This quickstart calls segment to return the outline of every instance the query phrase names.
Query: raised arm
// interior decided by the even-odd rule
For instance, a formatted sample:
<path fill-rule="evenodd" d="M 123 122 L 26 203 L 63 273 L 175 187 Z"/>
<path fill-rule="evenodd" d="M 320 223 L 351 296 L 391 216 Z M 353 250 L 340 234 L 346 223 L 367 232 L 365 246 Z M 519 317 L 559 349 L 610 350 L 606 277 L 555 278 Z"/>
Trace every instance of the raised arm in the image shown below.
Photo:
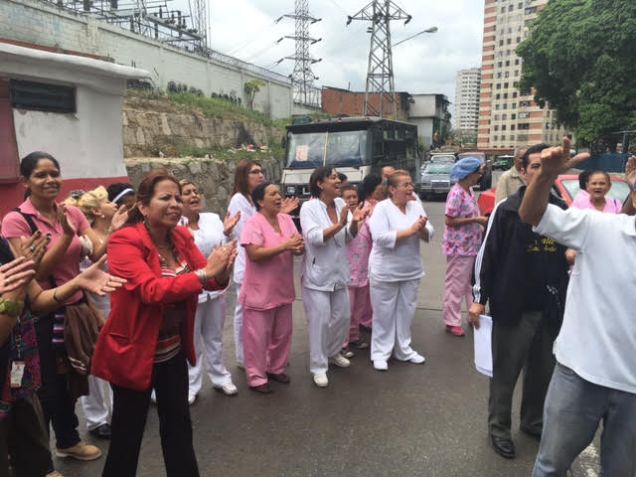
<path fill-rule="evenodd" d="M 581 153 L 570 159 L 570 154 L 571 140 L 564 136 L 562 146 L 544 149 L 541 153 L 541 160 L 542 166 L 536 177 L 531 181 L 526 190 L 519 211 L 519 215 L 522 221 L 530 224 L 534 226 L 538 225 L 545 212 L 548 204 L 551 188 L 558 175 L 586 160 L 590 157 L 589 153 Z"/>

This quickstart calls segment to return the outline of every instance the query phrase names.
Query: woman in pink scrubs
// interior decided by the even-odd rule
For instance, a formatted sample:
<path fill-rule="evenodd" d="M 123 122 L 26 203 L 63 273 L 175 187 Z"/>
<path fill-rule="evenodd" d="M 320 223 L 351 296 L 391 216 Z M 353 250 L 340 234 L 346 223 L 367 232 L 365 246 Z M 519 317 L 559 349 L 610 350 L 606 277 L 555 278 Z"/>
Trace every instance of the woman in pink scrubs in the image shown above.
<path fill-rule="evenodd" d="M 241 233 L 240 245 L 244 247 L 247 255 L 245 273 L 239 298 L 243 309 L 243 334 L 245 367 L 249 388 L 260 393 L 270 393 L 269 379 L 286 384 L 291 381 L 285 371 L 288 364 L 292 332 L 292 304 L 295 299 L 295 292 L 293 278 L 293 255 L 302 255 L 304 251 L 304 243 L 290 216 L 281 212 L 283 198 L 278 187 L 272 183 L 266 182 L 257 186 L 252 193 L 252 200 L 258 212 L 246 222 Z"/>

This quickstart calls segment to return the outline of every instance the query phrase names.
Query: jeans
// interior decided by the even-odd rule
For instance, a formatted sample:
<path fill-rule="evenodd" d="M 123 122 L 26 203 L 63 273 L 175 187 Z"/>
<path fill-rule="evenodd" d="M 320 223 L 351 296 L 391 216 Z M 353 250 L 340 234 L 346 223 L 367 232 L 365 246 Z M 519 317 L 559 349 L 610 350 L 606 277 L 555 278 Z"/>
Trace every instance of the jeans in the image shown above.
<path fill-rule="evenodd" d="M 636 473 L 636 394 L 629 393 L 597 385 L 584 380 L 568 367 L 557 363 L 549 388 L 545 403 L 543 432 L 539 451 L 533 473 L 533 477 L 564 476 L 576 457 L 592 442 L 600 422 L 604 422 L 601 438 L 601 476 L 610 477 L 634 477 Z"/>
<path fill-rule="evenodd" d="M 38 348 L 40 359 L 42 384 L 38 392 L 38 396 L 42 406 L 47 432 L 51 423 L 55 433 L 56 447 L 62 449 L 72 447 L 81 441 L 77 429 L 79 421 L 75 413 L 75 401 L 68 392 L 68 374 L 57 374 L 57 352 L 51 342 L 52 332 L 52 316 L 42 316 L 36 323 L 36 329 L 38 341 Z"/>
<path fill-rule="evenodd" d="M 167 477 L 200 477 L 193 446 L 192 428 L 188 400 L 188 371 L 186 359 L 182 351 L 172 359 L 154 365 L 152 386 L 143 392 L 113 385 L 114 400 L 111 427 L 112 432 L 109 450 L 102 477 L 135 477 L 137 473 L 138 458 L 143 436 L 150 401 L 151 389 L 156 389 L 157 409 L 159 416 L 161 442 Z"/>

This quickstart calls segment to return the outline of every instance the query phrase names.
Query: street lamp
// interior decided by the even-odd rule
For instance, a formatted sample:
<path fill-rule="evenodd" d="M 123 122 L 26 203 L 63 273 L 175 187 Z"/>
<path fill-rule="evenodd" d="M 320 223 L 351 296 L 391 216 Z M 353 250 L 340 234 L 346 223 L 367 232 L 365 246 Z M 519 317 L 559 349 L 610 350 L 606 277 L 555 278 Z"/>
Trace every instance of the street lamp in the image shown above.
<path fill-rule="evenodd" d="M 394 47 L 398 46 L 399 45 L 416 37 L 425 33 L 435 33 L 438 31 L 438 27 L 434 26 L 415 34 L 392 45 Z"/>

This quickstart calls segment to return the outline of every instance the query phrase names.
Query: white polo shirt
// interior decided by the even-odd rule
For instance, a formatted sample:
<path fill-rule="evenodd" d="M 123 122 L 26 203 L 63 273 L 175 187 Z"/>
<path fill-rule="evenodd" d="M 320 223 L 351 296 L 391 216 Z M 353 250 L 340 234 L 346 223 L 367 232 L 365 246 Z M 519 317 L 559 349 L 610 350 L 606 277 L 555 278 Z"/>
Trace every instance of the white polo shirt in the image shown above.
<path fill-rule="evenodd" d="M 404 213 L 395 205 L 391 199 L 385 199 L 376 205 L 369 220 L 369 225 L 373 241 L 369 262 L 369 274 L 371 279 L 386 282 L 394 282 L 421 278 L 424 274 L 420 253 L 420 238 L 419 234 L 397 241 L 397 232 L 411 227 L 421 215 L 426 217 L 427 215 L 420 202 L 412 200 L 406 203 L 406 212 Z M 426 227 L 432 239 L 434 230 L 432 224 L 427 222 Z"/>
<path fill-rule="evenodd" d="M 331 238 L 325 241 L 323 237 L 323 230 L 334 225 L 327 213 L 327 205 L 319 199 L 313 198 L 303 204 L 300 211 L 300 219 L 303 236 L 305 243 L 305 253 L 302 260 L 301 283 L 306 288 L 323 291 L 333 291 L 347 287 L 349 280 L 349 269 L 346 244 L 350 238 L 349 225 L 341 230 Z M 336 215 L 340 218 L 341 210 L 347 206 L 342 198 L 335 198 Z"/>
<path fill-rule="evenodd" d="M 594 384 L 636 394 L 636 218 L 625 215 L 606 214 L 591 210 L 568 209 L 564 211 L 553 205 L 549 205 L 535 231 L 551 238 L 577 251 L 576 264 L 572 272 L 567 294 L 564 321 L 554 347 L 557 361 L 570 368 L 582 378 Z"/>

